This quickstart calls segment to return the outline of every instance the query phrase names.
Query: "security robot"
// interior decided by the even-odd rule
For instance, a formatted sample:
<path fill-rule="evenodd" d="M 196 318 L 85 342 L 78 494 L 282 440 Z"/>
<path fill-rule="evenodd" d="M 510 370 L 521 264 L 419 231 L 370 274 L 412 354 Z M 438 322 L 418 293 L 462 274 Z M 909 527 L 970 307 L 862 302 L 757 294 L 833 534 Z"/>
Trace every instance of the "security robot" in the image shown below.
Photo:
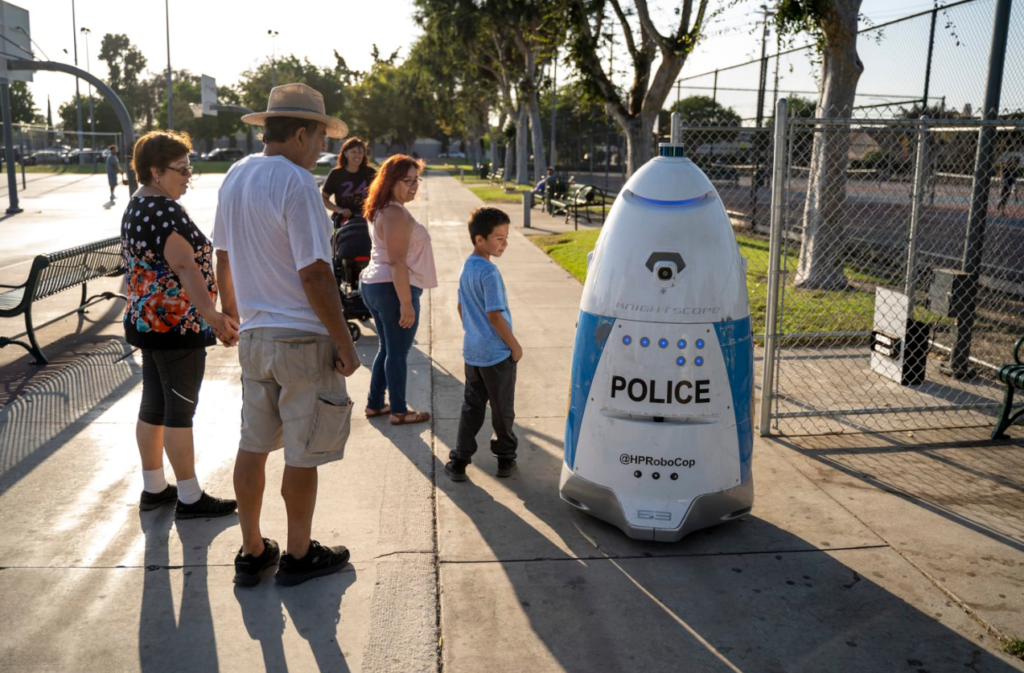
<path fill-rule="evenodd" d="M 574 345 L 560 492 L 562 500 L 623 530 L 630 538 L 676 542 L 688 533 L 742 516 L 753 507 L 752 450 L 753 354 L 745 259 L 741 256 L 725 209 L 709 178 L 684 155 L 681 143 L 661 144 L 660 155 L 640 168 L 627 182 L 615 202 L 590 258 Z M 673 117 L 673 141 L 679 141 L 679 118 Z"/>

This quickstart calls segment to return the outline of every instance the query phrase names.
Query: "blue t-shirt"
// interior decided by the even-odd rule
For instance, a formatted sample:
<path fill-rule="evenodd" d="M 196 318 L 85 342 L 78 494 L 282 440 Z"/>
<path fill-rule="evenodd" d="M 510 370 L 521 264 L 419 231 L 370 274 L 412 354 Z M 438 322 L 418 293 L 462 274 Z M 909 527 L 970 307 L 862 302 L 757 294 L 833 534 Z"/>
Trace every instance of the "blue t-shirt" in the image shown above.
<path fill-rule="evenodd" d="M 499 310 L 511 329 L 512 321 L 508 306 L 507 296 L 501 275 L 496 265 L 476 254 L 471 254 L 464 263 L 460 276 L 458 299 L 462 309 L 462 323 L 465 331 L 463 353 L 465 362 L 470 365 L 484 367 L 496 365 L 511 356 L 511 351 L 488 320 L 487 312 Z"/>

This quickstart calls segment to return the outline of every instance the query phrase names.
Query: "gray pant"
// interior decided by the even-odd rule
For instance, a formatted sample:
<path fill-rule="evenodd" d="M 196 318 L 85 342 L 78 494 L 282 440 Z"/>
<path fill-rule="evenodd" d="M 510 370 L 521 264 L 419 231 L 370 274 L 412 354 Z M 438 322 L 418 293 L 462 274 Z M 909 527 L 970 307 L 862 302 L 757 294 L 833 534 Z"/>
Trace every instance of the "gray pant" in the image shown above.
<path fill-rule="evenodd" d="M 509 358 L 493 366 L 481 367 L 465 364 L 466 385 L 457 438 L 456 448 L 450 452 L 450 459 L 469 463 L 477 450 L 476 435 L 484 425 L 486 406 L 490 402 L 492 423 L 497 438 L 491 440 L 491 453 L 501 459 L 515 459 L 518 440 L 513 430 L 515 416 L 514 403 L 517 364 Z"/>

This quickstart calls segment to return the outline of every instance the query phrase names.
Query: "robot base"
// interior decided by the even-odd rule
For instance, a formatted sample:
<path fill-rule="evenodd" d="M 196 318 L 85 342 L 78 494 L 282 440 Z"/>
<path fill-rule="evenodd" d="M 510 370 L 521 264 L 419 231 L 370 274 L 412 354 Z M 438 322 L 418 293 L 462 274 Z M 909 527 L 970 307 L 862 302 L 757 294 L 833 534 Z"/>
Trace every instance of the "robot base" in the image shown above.
<path fill-rule="evenodd" d="M 617 527 L 632 539 L 675 542 L 692 532 L 736 519 L 750 512 L 754 497 L 753 476 L 738 486 L 719 492 L 700 495 L 693 500 L 679 527 L 673 529 L 636 526 L 629 523 L 618 498 L 612 490 L 589 481 L 572 473 L 563 462 L 560 489 L 560 498 L 569 504 Z"/>

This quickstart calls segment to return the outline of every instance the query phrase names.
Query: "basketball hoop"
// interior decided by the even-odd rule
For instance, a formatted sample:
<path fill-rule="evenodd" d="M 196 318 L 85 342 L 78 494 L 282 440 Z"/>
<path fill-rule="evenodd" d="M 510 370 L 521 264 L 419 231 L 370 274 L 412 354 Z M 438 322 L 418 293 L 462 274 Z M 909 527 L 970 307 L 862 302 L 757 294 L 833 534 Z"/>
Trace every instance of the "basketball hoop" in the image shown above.
<path fill-rule="evenodd" d="M 201 104 L 193 103 L 189 103 L 189 106 L 195 118 L 201 118 L 203 115 L 203 107 Z"/>

